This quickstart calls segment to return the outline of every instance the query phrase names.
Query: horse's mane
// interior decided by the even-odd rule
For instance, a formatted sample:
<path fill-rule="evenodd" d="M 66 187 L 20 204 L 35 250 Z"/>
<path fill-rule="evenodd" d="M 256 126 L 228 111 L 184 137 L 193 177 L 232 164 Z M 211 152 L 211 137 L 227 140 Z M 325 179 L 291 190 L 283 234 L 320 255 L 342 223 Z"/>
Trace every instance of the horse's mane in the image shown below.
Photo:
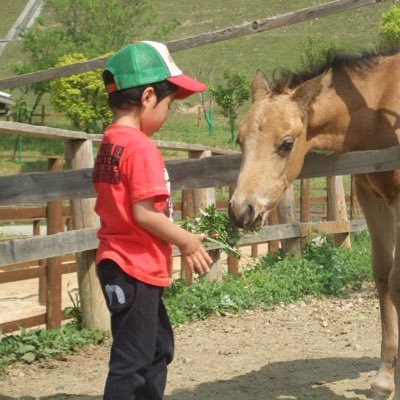
<path fill-rule="evenodd" d="M 354 54 L 339 52 L 334 50 L 328 51 L 319 63 L 315 64 L 307 70 L 294 72 L 282 67 L 275 70 L 272 75 L 272 80 L 270 83 L 269 81 L 272 92 L 276 94 L 282 93 L 287 88 L 291 89 L 296 87 L 302 83 L 321 74 L 326 70 L 331 69 L 335 72 L 345 68 L 355 69 L 370 68 L 376 64 L 379 57 L 391 55 L 397 53 L 400 49 L 393 49 L 379 52 L 375 51 L 365 52 Z"/>

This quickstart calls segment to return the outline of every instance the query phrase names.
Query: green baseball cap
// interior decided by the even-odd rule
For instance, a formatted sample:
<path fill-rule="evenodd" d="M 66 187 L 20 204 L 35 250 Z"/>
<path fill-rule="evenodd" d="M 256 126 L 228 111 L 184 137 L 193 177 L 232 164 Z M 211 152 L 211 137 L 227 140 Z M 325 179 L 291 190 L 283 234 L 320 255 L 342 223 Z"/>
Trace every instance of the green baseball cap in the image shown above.
<path fill-rule="evenodd" d="M 166 46 L 161 43 L 150 41 L 135 41 L 120 50 L 109 59 L 105 67 L 113 76 L 114 82 L 106 84 L 106 90 L 109 94 L 120 90 L 132 88 L 138 86 L 160 82 L 166 80 L 177 86 L 178 90 L 175 96 L 176 99 L 183 99 L 197 92 L 203 91 L 207 88 L 205 84 L 186 75 L 176 66 Z"/>

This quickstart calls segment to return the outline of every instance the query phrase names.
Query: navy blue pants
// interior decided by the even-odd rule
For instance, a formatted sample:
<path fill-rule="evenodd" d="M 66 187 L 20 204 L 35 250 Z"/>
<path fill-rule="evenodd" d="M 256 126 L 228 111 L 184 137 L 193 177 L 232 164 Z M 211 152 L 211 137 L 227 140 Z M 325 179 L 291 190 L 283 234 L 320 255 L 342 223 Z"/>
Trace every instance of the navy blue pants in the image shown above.
<path fill-rule="evenodd" d="M 111 316 L 111 326 L 113 341 L 111 349 L 108 374 L 104 391 L 104 400 L 159 400 L 163 399 L 167 375 L 167 365 L 172 361 L 174 349 L 174 342 L 172 330 L 165 307 L 162 301 L 163 288 L 141 282 L 126 274 L 114 261 L 106 259 L 97 266 L 97 271 L 100 282 Z"/>

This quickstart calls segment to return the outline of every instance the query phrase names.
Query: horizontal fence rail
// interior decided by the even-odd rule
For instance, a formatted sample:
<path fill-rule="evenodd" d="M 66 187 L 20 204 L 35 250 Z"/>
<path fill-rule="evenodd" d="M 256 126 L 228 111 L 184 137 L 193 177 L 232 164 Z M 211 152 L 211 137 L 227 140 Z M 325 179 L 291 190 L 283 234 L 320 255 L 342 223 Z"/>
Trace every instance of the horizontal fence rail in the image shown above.
<path fill-rule="evenodd" d="M 97 228 L 85 228 L 87 229 L 74 230 L 41 237 L 33 237 L 22 239 L 17 239 L 0 242 L 0 267 L 2 266 L 22 263 L 35 260 L 52 257 L 56 257 L 67 254 L 81 252 L 98 248 Z M 259 231 L 246 234 L 239 241 L 237 245 L 242 246 L 267 242 L 273 240 L 279 240 L 309 236 L 312 232 L 316 232 L 329 234 L 332 233 L 355 232 L 367 229 L 364 220 L 355 220 L 353 221 L 335 221 L 325 222 L 285 224 L 273 226 L 265 226 Z M 177 256 L 181 253 L 174 247 L 173 255 Z M 215 249 L 219 247 L 211 245 L 207 249 Z"/>
<path fill-rule="evenodd" d="M 96 197 L 92 184 L 92 168 L 84 168 L 84 169 L 56 172 L 27 173 L 0 177 L 0 206 L 36 203 L 54 200 L 77 199 Z M 374 150 L 348 153 L 339 155 L 323 155 L 314 153 L 307 155 L 299 179 L 318 177 L 380 172 L 400 169 L 400 145 L 382 150 Z M 209 157 L 201 159 L 178 160 L 166 161 L 166 165 L 170 176 L 172 190 L 192 189 L 233 185 L 237 179 L 240 167 L 241 158 L 240 154 L 223 156 Z"/>

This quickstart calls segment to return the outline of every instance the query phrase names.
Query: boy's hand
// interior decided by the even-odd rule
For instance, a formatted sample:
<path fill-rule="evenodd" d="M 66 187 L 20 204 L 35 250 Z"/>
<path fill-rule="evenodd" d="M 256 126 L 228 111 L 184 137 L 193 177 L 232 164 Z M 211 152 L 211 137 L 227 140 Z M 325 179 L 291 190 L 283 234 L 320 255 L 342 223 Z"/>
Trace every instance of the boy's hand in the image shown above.
<path fill-rule="evenodd" d="M 207 252 L 201 244 L 201 240 L 205 238 L 205 234 L 196 234 L 188 233 L 188 238 L 187 242 L 183 245 L 179 247 L 182 256 L 186 264 L 190 269 L 193 272 L 194 269 L 200 274 L 209 272 L 209 266 L 212 262 L 211 258 Z"/>

